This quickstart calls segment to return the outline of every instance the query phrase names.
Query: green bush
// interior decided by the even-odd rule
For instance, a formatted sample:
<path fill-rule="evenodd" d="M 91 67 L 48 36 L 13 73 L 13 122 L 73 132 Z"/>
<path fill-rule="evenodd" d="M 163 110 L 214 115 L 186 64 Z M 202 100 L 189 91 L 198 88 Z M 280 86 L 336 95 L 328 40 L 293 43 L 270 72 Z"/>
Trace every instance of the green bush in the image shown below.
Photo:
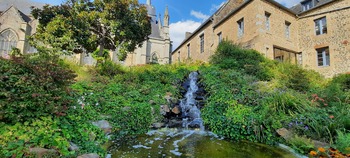
<path fill-rule="evenodd" d="M 337 137 L 336 142 L 336 146 L 338 150 L 345 154 L 350 154 L 350 134 L 349 132 L 345 133 L 341 132 L 342 131 L 337 131 L 338 136 Z"/>
<path fill-rule="evenodd" d="M 96 72 L 100 75 L 105 76 L 112 77 L 118 74 L 122 74 L 126 72 L 125 71 L 123 67 L 119 64 L 117 64 L 113 62 L 110 60 L 105 60 L 105 61 L 98 64 L 96 68 Z"/>
<path fill-rule="evenodd" d="M 341 88 L 341 90 L 346 91 L 350 91 L 350 74 L 341 74 L 336 76 L 332 79 L 332 83 L 330 84 L 339 84 L 339 85 Z"/>
<path fill-rule="evenodd" d="M 14 57 L 10 60 L 0 58 L 0 110 L 0 121 L 10 123 L 23 122 L 30 119 L 34 119 L 41 116 L 56 115 L 65 115 L 65 111 L 70 105 L 72 100 L 72 96 L 68 87 L 72 83 L 74 82 L 75 74 L 64 66 L 59 65 L 56 61 L 41 57 L 35 56 L 25 56 L 21 57 Z"/>
<path fill-rule="evenodd" d="M 21 123 L 17 123 L 13 125 L 6 125 L 0 126 L 0 157 L 24 157 L 29 155 L 29 148 L 33 147 L 37 147 L 49 149 L 53 149 L 54 153 L 53 157 L 71 156 L 73 157 L 81 154 L 94 152 L 100 155 L 105 155 L 105 151 L 99 146 L 106 141 L 103 131 L 102 131 L 85 120 L 78 120 L 82 116 L 72 115 L 56 118 L 48 116 L 46 117 L 42 117 Z M 68 151 L 69 142 L 73 142 L 79 146 L 79 151 Z"/>
<path fill-rule="evenodd" d="M 230 41 L 224 41 L 219 44 L 219 45 L 214 55 L 211 56 L 210 61 L 211 64 L 216 65 L 223 69 L 234 69 L 237 71 L 243 72 L 247 74 L 256 76 L 261 79 L 264 80 L 268 80 L 272 78 L 269 68 L 270 67 L 266 65 L 274 66 L 273 62 L 267 63 L 267 60 L 258 52 L 254 50 L 248 49 L 244 49 L 239 46 L 234 44 Z"/>

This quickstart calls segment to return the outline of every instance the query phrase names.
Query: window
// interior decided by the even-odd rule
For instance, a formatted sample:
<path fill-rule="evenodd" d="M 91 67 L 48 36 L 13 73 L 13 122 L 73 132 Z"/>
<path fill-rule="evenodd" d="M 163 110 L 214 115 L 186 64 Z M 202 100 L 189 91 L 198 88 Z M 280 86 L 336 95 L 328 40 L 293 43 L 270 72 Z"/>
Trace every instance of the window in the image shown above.
<path fill-rule="evenodd" d="M 287 21 L 285 21 L 285 35 L 288 40 L 290 37 L 290 27 L 291 23 Z"/>
<path fill-rule="evenodd" d="M 178 51 L 178 61 L 179 63 L 181 59 L 180 58 L 180 51 Z"/>
<path fill-rule="evenodd" d="M 269 32 L 270 28 L 270 18 L 271 14 L 267 12 L 265 12 L 265 22 L 266 30 L 268 30 Z"/>
<path fill-rule="evenodd" d="M 238 28 L 238 37 L 242 37 L 244 33 L 244 18 L 240 19 L 238 22 L 237 20 Z"/>
<path fill-rule="evenodd" d="M 15 33 L 10 30 L 6 30 L 0 34 L 0 56 L 6 57 L 7 56 L 8 56 L 13 47 L 16 47 L 17 45 L 17 37 Z"/>
<path fill-rule="evenodd" d="M 307 0 L 309 1 L 306 1 L 300 4 L 302 4 L 302 10 L 305 11 L 311 9 L 313 6 L 312 0 Z"/>
<path fill-rule="evenodd" d="M 190 49 L 190 44 L 187 45 L 187 50 L 188 58 L 191 58 Z"/>
<path fill-rule="evenodd" d="M 327 24 L 326 17 L 321 17 L 323 18 L 317 19 L 315 21 L 315 27 L 316 35 L 326 34 L 327 32 Z"/>
<path fill-rule="evenodd" d="M 221 43 L 222 39 L 222 33 L 221 32 L 217 34 L 218 38 L 218 43 Z"/>
<path fill-rule="evenodd" d="M 329 51 L 329 47 L 324 47 L 326 48 L 321 48 L 316 50 L 317 52 L 317 60 L 318 66 L 330 66 L 330 60 Z"/>
<path fill-rule="evenodd" d="M 204 34 L 200 35 L 200 53 L 203 53 L 204 51 Z"/>

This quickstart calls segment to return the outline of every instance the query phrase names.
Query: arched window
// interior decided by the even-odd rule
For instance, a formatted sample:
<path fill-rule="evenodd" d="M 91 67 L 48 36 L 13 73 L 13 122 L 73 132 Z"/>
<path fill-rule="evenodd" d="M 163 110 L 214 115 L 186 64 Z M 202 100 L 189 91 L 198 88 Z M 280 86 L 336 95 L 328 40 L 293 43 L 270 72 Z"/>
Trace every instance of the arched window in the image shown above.
<path fill-rule="evenodd" d="M 17 46 L 17 42 L 18 40 L 16 35 L 13 31 L 9 30 L 7 30 L 3 31 L 0 35 L 0 56 L 6 57 L 8 54 L 9 56 L 9 54 L 12 49 L 12 47 L 16 47 Z"/>
<path fill-rule="evenodd" d="M 153 53 L 152 57 L 151 58 L 151 63 L 156 64 L 158 63 L 158 58 L 156 53 Z"/>

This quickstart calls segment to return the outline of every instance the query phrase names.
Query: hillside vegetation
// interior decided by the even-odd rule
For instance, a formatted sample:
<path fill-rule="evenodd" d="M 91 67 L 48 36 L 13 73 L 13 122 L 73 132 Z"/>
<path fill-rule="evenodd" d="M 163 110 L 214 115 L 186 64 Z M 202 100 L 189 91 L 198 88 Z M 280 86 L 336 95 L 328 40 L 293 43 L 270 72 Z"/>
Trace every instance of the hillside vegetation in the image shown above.
<path fill-rule="evenodd" d="M 111 139 L 124 138 L 147 132 L 151 124 L 162 120 L 163 118 L 159 111 L 160 106 L 168 103 L 164 97 L 181 98 L 180 94 L 181 84 L 191 71 L 198 71 L 200 75 L 200 81 L 207 92 L 206 103 L 202 110 L 202 115 L 206 128 L 228 139 L 237 141 L 246 140 L 274 145 L 278 143 L 288 144 L 299 152 L 313 156 L 325 154 L 332 155 L 334 148 L 345 154 L 350 154 L 350 74 L 343 74 L 330 79 L 325 79 L 316 72 L 304 69 L 296 65 L 276 62 L 265 58 L 255 51 L 243 49 L 225 40 L 219 46 L 215 54 L 211 59 L 209 64 L 200 63 L 164 65 L 146 65 L 127 68 L 107 61 L 102 62 L 94 68 L 79 67 L 56 58 L 46 58 L 38 56 L 13 56 L 11 60 L 0 58 L 0 157 L 31 157 L 30 148 L 39 147 L 53 150 L 50 156 L 55 157 L 61 156 L 72 157 L 86 153 L 98 153 L 102 158 L 107 150 L 102 146 L 108 139 L 102 130 L 92 125 L 92 121 L 107 120 L 113 125 Z M 289 134 L 285 139 L 276 132 L 282 129 L 287 130 Z M 71 142 L 79 146 L 79 150 L 73 151 L 67 150 Z M 313 140 L 317 140 L 330 145 L 322 146 L 317 146 Z"/>

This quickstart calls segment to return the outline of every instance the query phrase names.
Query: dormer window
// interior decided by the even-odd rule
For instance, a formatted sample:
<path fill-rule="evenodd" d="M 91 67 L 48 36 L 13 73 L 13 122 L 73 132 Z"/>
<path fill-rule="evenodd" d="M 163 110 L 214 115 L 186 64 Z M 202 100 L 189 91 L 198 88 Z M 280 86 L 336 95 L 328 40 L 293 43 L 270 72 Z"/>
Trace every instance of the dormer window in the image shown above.
<path fill-rule="evenodd" d="M 312 0 L 308 0 L 306 1 L 305 1 L 301 3 L 302 5 L 302 10 L 305 11 L 306 11 L 312 8 L 313 6 L 313 1 Z"/>

